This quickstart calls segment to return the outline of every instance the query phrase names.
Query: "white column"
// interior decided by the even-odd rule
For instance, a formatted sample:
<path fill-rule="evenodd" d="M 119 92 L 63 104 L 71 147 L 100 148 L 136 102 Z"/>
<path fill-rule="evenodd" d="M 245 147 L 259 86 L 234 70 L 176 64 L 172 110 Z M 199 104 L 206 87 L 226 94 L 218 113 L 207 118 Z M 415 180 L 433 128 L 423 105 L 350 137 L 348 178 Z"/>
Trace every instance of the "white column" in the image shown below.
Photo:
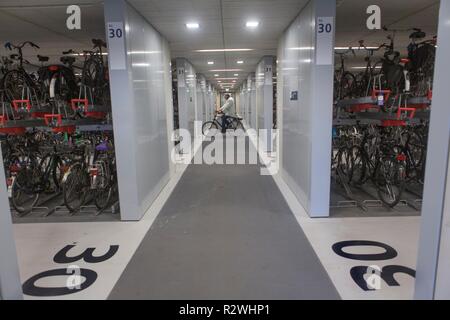
<path fill-rule="evenodd" d="M 449 184 L 447 179 L 450 133 L 450 109 L 448 103 L 450 99 L 450 91 L 448 87 L 450 80 L 450 68 L 447 60 L 450 55 L 450 1 L 441 1 L 438 28 L 438 39 L 433 86 L 433 101 L 431 109 L 430 127 L 429 132 L 425 183 L 423 201 L 416 279 L 415 299 L 450 299 L 449 281 L 450 277 L 450 248 L 448 244 L 450 237 L 450 216 L 449 211 L 450 199 L 445 197 L 445 191 Z"/>
<path fill-rule="evenodd" d="M 13 299 L 23 299 L 17 257 L 12 225 L 10 208 L 8 204 L 8 199 L 4 171 L 3 166 L 0 166 L 0 245 L 0 300 Z M 2 153 L 0 151 L 0 161 L 3 163 Z"/>

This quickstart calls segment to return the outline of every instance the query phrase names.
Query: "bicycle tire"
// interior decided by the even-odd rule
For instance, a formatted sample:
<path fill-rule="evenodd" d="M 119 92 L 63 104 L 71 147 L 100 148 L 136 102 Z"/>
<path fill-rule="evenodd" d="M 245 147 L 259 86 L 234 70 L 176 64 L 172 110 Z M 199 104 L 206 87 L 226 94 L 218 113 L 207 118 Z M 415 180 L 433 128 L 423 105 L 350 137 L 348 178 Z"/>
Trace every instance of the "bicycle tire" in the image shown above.
<path fill-rule="evenodd" d="M 218 127 L 216 122 L 214 121 L 206 121 L 202 126 L 202 134 L 205 136 L 213 136 L 217 133 Z M 211 130 L 215 130 L 217 132 L 211 132 Z"/>
<path fill-rule="evenodd" d="M 79 211 L 80 208 L 85 202 L 89 185 L 89 178 L 86 171 L 85 171 L 80 163 L 77 163 L 72 166 L 65 175 L 63 181 L 63 196 L 65 205 L 70 212 L 74 212 Z"/>
<path fill-rule="evenodd" d="M 404 166 L 401 162 L 396 160 L 392 157 L 388 157 L 383 159 L 377 169 L 375 176 L 377 180 L 377 193 L 380 200 L 386 205 L 392 208 L 396 206 L 399 202 L 405 188 L 405 181 L 404 176 L 405 170 Z M 388 173 L 386 169 L 390 170 Z"/>
<path fill-rule="evenodd" d="M 11 203 L 14 209 L 20 214 L 31 212 L 33 208 L 39 200 L 40 194 L 35 192 L 34 191 L 33 178 L 34 172 L 33 172 L 36 168 L 25 167 L 20 170 L 17 174 L 11 187 Z"/>

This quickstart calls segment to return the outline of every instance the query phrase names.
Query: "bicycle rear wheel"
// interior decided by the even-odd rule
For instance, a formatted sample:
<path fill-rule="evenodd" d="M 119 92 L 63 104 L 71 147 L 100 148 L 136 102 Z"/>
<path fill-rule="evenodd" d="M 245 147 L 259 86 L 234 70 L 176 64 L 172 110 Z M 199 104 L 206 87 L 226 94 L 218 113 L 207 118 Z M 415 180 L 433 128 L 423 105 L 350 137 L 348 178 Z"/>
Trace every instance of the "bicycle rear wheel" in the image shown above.
<path fill-rule="evenodd" d="M 377 192 L 380 199 L 383 203 L 390 207 L 394 207 L 399 203 L 400 199 L 405 187 L 405 168 L 403 164 L 393 158 L 388 158 L 383 160 L 378 167 L 378 170 L 376 174 L 377 184 Z"/>
<path fill-rule="evenodd" d="M 85 204 L 86 197 L 89 190 L 89 178 L 87 173 L 80 164 L 74 164 L 69 170 L 64 177 L 63 190 L 64 203 L 71 213 L 79 210 L 82 205 Z"/>
<path fill-rule="evenodd" d="M 23 167 L 17 174 L 13 181 L 11 188 L 11 203 L 14 208 L 17 212 L 21 214 L 30 212 L 39 200 L 39 193 L 34 191 L 35 187 L 35 178 L 36 174 L 40 174 L 34 170 L 41 170 L 38 168 Z"/>
<path fill-rule="evenodd" d="M 97 164 L 98 172 L 96 177 L 94 186 L 95 190 L 95 200 L 94 200 L 96 207 L 100 210 L 105 209 L 109 204 L 112 197 L 113 190 L 111 180 L 112 180 L 110 175 L 107 171 L 108 163 L 105 161 L 98 161 Z"/>

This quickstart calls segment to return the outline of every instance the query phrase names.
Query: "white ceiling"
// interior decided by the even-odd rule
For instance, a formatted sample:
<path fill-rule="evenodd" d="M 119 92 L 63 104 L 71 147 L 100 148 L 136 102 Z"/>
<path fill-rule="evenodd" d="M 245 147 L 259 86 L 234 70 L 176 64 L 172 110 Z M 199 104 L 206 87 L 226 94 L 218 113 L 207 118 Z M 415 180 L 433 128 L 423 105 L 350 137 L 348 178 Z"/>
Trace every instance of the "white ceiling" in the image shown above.
<path fill-rule="evenodd" d="M 278 40 L 283 31 L 296 16 L 308 0 L 165 0 L 130 0 L 129 2 L 158 30 L 169 40 L 172 53 L 172 57 L 186 57 L 195 67 L 198 73 L 203 73 L 209 81 L 214 78 L 214 74 L 219 74 L 219 78 L 234 78 L 235 73 L 239 74 L 237 82 L 242 81 L 249 73 L 254 72 L 257 64 L 264 55 L 275 55 L 277 46 Z M 244 48 L 253 49 L 253 51 L 239 52 L 199 53 L 194 51 L 201 49 L 222 49 L 225 48 Z M 260 22 L 259 28 L 253 30 L 246 28 L 245 23 L 249 20 L 256 20 Z M 200 23 L 200 28 L 196 30 L 188 30 L 184 24 L 190 21 L 194 21 Z M 215 72 L 209 70 L 219 70 L 222 69 L 240 69 L 243 71 L 231 72 Z M 245 64 L 236 64 L 237 60 L 243 60 Z M 207 64 L 208 61 L 215 61 L 213 66 Z M 221 82 L 231 82 L 233 79 L 225 80 Z"/>
<path fill-rule="evenodd" d="M 412 31 L 408 30 L 414 27 L 419 28 L 426 32 L 430 39 L 436 35 L 437 31 L 439 0 L 386 0 L 382 1 L 378 0 L 337 0 L 336 35 L 336 46 L 344 47 L 349 46 L 358 46 L 358 40 L 364 40 L 366 46 L 378 46 L 384 42 L 388 43 L 387 35 L 390 34 L 382 30 L 370 31 L 365 27 L 367 18 L 366 9 L 369 5 L 375 4 L 380 6 L 381 12 L 382 25 L 386 26 L 390 29 L 396 29 L 395 42 L 396 50 L 406 54 L 406 49 L 409 43 L 409 36 Z M 357 52 L 357 59 L 349 59 L 348 66 L 364 66 L 364 54 L 361 52 Z M 378 53 L 382 56 L 382 50 Z"/>
<path fill-rule="evenodd" d="M 173 58 L 185 57 L 202 73 L 210 80 L 218 73 L 220 78 L 234 78 L 235 73 L 239 74 L 238 83 L 255 70 L 257 64 L 264 55 L 275 55 L 278 41 L 284 30 L 297 15 L 308 0 L 128 0 L 169 41 Z M 25 53 L 31 62 L 36 63 L 36 54 L 50 55 L 56 62 L 62 51 L 72 48 L 80 50 L 91 48 L 90 38 L 105 38 L 102 0 L 0 0 L 0 56 L 7 53 L 3 46 L 6 41 L 18 42 L 30 40 L 35 42 L 43 48 L 38 52 L 32 49 L 26 49 Z M 382 23 L 393 28 L 406 29 L 413 27 L 420 27 L 431 36 L 436 34 L 439 0 L 337 0 L 337 23 L 336 46 L 357 46 L 359 39 L 364 39 L 367 45 L 378 45 L 386 41 L 386 31 L 369 31 L 365 27 L 367 5 L 378 4 L 382 10 Z M 71 4 L 77 4 L 82 6 L 82 31 L 68 31 L 65 25 L 66 7 Z M 223 48 L 248 48 L 254 50 L 249 52 L 219 53 L 199 53 L 194 51 L 200 49 L 220 49 Z M 405 49 L 408 42 L 409 30 L 397 33 L 396 43 L 397 49 Z M 244 26 L 247 20 L 257 20 L 261 23 L 257 29 L 251 30 Z M 188 30 L 184 24 L 193 20 L 201 24 L 198 30 Z M 211 72 L 215 69 L 242 69 L 238 72 Z M 240 65 L 236 64 L 236 60 L 243 60 L 244 64 Z M 215 61 L 213 66 L 208 65 L 206 61 Z"/>

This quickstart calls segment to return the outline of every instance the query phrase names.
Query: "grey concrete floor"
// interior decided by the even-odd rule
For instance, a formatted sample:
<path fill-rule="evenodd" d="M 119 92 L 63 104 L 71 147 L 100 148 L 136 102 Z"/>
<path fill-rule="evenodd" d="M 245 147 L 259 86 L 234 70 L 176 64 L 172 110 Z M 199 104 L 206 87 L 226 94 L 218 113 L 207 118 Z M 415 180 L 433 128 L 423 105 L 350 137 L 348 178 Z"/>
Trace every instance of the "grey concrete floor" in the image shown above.
<path fill-rule="evenodd" d="M 340 299 L 339 295 L 276 185 L 271 176 L 260 176 L 258 165 L 190 165 L 124 271 L 109 297 L 111 299 Z"/>

